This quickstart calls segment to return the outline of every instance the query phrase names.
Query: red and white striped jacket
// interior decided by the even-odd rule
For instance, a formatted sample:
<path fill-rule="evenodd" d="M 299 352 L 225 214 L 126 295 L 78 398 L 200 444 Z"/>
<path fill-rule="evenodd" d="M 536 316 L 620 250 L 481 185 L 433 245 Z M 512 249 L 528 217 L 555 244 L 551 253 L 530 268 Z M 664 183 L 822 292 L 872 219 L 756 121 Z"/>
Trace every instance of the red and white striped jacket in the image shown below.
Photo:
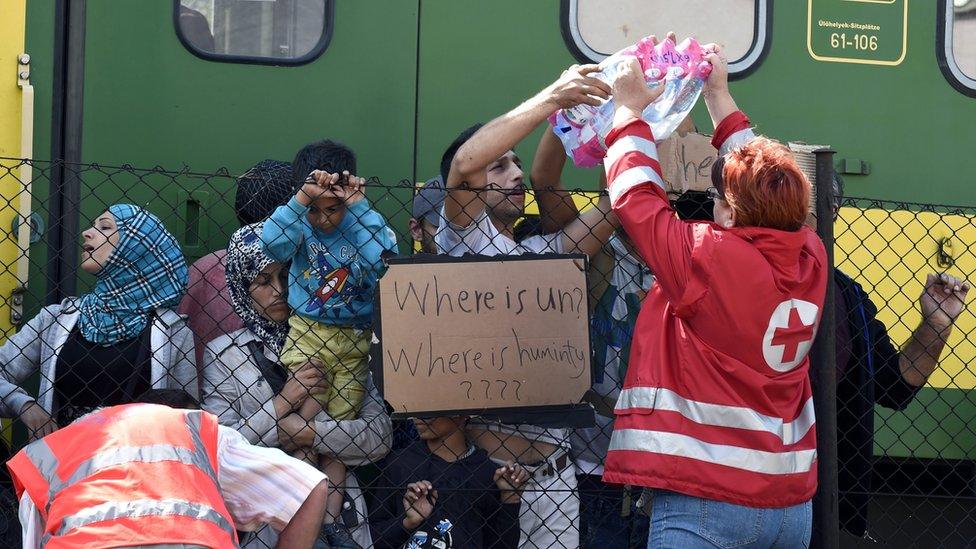
<path fill-rule="evenodd" d="M 635 119 L 614 128 L 605 140 L 609 148 L 605 163 L 612 207 L 657 280 L 645 300 L 636 325 L 627 375 L 616 409 L 617 418 L 605 467 L 606 482 L 661 488 L 699 497 L 755 507 L 787 507 L 810 500 L 817 488 L 815 418 L 808 371 L 808 356 L 819 321 L 826 291 L 827 261 L 823 244 L 809 227 L 793 232 L 754 227 L 723 228 L 713 223 L 680 221 L 669 206 L 651 130 L 645 122 Z M 745 114 L 737 112 L 718 125 L 713 142 L 722 153 L 754 137 Z"/>

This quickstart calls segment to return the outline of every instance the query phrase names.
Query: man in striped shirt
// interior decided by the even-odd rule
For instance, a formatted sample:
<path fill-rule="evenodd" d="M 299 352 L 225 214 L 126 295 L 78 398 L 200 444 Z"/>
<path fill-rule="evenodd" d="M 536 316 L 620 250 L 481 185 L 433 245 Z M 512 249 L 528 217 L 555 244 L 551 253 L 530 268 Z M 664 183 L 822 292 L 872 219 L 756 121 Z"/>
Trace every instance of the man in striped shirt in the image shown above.
<path fill-rule="evenodd" d="M 582 253 L 590 255 L 600 250 L 617 226 L 605 197 L 594 207 L 580 214 L 568 203 L 553 165 L 533 167 L 533 184 L 545 187 L 536 188 L 542 227 L 548 234 L 536 235 L 517 242 L 514 237 L 515 224 L 525 213 L 526 192 L 521 161 L 512 149 L 560 108 L 571 108 L 583 103 L 597 105 L 609 95 L 610 87 L 589 74 L 599 69 L 596 65 L 570 67 L 553 83 L 511 111 L 482 126 L 475 126 L 462 133 L 447 150 L 442 159 L 442 172 L 448 192 L 435 241 L 440 252 L 453 256 L 476 254 L 493 256 L 532 253 Z M 526 548 L 579 547 L 578 521 L 579 509 L 575 469 L 569 455 L 569 431 L 524 424 L 503 423 L 472 418 L 468 428 L 468 437 L 498 464 L 511 461 L 523 464 L 533 474 L 523 493 L 520 521 L 522 532 L 520 546 Z M 548 130 L 536 155 L 536 162 L 564 161 L 565 155 L 556 137 Z"/>

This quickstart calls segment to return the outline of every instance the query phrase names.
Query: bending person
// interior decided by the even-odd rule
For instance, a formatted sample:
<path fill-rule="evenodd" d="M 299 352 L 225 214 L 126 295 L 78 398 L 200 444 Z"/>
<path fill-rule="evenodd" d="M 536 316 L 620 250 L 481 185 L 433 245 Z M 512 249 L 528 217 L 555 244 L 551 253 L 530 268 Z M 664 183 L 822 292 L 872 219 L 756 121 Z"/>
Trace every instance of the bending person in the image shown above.
<path fill-rule="evenodd" d="M 82 270 L 96 276 L 97 282 L 93 292 L 46 307 L 0 348 L 2 416 L 19 416 L 30 432 L 31 440 L 44 436 L 95 408 L 127 403 L 150 388 L 182 389 L 194 397 L 199 394 L 192 335 L 184 319 L 174 311 L 186 288 L 187 267 L 177 240 L 156 216 L 137 206 L 116 203 L 98 217 L 92 227 L 83 232 Z M 40 384 L 37 401 L 24 391 L 23 383 L 40 370 Z"/>
<path fill-rule="evenodd" d="M 291 375 L 277 360 L 288 332 L 288 318 L 291 313 L 286 300 L 287 264 L 277 263 L 263 253 L 259 237 L 263 228 L 262 222 L 240 228 L 231 237 L 226 258 L 227 285 L 235 311 L 246 327 L 211 341 L 204 352 L 204 409 L 218 416 L 221 424 L 237 429 L 251 444 L 287 449 L 313 448 L 316 452 L 334 457 L 351 466 L 365 465 L 383 457 L 389 452 L 392 426 L 381 399 L 371 382 L 367 384 L 368 393 L 358 418 L 338 422 L 322 411 L 311 423 L 296 413 L 309 395 L 309 390 L 325 387 L 323 371 L 309 363 Z M 372 545 L 367 525 L 365 501 L 355 475 L 349 475 L 341 521 L 357 543 L 365 548 Z M 244 547 L 273 547 L 277 537 L 273 529 L 266 527 L 244 542 Z"/>
<path fill-rule="evenodd" d="M 266 523 L 281 531 L 277 548 L 312 548 L 325 511 L 327 485 L 322 472 L 277 450 L 252 446 L 237 431 L 218 425 L 216 416 L 200 411 L 196 401 L 182 390 L 151 390 L 130 404 L 99 409 L 52 434 L 30 444 L 7 462 L 20 500 L 19 514 L 25 548 L 56 547 L 155 547 L 224 549 L 238 547 L 236 528 L 247 532 Z"/>
<path fill-rule="evenodd" d="M 617 417 L 605 466 L 605 481 L 653 488 L 649 547 L 735 546 L 748 547 L 798 547 L 807 545 L 811 529 L 811 499 L 817 489 L 816 440 L 808 358 L 825 299 L 828 264 L 823 243 L 805 224 L 812 189 L 785 146 L 764 137 L 755 138 L 728 92 L 726 61 L 711 53 L 713 71 L 707 83 L 706 104 L 716 126 L 713 142 L 724 156 L 716 163 L 714 223 L 680 221 L 668 203 L 651 128 L 639 116 L 664 88 L 648 89 L 636 59 L 626 66 L 614 86 L 615 113 L 605 163 L 613 209 L 657 281 L 642 305 L 634 334 L 628 371 L 616 407 Z"/>

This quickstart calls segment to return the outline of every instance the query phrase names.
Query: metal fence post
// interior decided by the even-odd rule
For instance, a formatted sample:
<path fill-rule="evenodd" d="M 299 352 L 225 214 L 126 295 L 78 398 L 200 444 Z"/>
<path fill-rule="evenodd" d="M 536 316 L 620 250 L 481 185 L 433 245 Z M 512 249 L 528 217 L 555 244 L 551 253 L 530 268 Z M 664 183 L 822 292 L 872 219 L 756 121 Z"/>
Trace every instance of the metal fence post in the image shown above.
<path fill-rule="evenodd" d="M 83 95 L 86 0 L 57 0 L 56 5 L 56 19 L 54 65 L 51 158 L 57 162 L 50 183 L 49 218 L 47 271 L 49 275 L 45 304 L 57 303 L 66 297 L 75 295 L 79 262 L 80 213 L 82 197 L 81 159 L 83 108 Z"/>
<path fill-rule="evenodd" d="M 813 521 L 812 548 L 839 548 L 838 483 L 836 377 L 834 294 L 835 289 L 833 272 L 834 258 L 833 209 L 833 149 L 816 150 L 816 201 L 817 231 L 825 246 L 829 266 L 826 298 L 819 329 L 812 351 L 811 375 L 816 416 L 818 466 L 818 490 L 813 503 Z"/>

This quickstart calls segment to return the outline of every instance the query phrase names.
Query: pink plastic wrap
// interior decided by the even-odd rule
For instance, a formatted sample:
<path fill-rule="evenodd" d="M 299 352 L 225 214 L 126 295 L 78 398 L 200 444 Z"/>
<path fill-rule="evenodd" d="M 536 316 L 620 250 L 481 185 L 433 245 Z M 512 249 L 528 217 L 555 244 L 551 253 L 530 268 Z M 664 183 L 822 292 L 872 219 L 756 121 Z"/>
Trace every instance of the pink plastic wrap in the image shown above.
<path fill-rule="evenodd" d="M 601 71 L 592 75 L 611 85 L 619 72 L 620 64 L 634 57 L 638 59 L 649 87 L 666 86 L 663 94 L 646 108 L 641 117 L 651 125 L 656 140 L 663 140 L 671 134 L 692 109 L 700 96 L 705 80 L 711 72 L 711 65 L 703 59 L 707 53 L 696 40 L 689 38 L 677 45 L 672 40 L 666 40 L 654 46 L 650 38 L 645 38 L 635 44 L 612 55 L 600 63 Z M 597 107 L 583 104 L 571 109 L 560 110 L 550 118 L 550 124 L 576 165 L 583 167 L 591 167 L 601 164 L 607 150 L 603 140 L 611 128 L 614 106 L 612 98 Z"/>

